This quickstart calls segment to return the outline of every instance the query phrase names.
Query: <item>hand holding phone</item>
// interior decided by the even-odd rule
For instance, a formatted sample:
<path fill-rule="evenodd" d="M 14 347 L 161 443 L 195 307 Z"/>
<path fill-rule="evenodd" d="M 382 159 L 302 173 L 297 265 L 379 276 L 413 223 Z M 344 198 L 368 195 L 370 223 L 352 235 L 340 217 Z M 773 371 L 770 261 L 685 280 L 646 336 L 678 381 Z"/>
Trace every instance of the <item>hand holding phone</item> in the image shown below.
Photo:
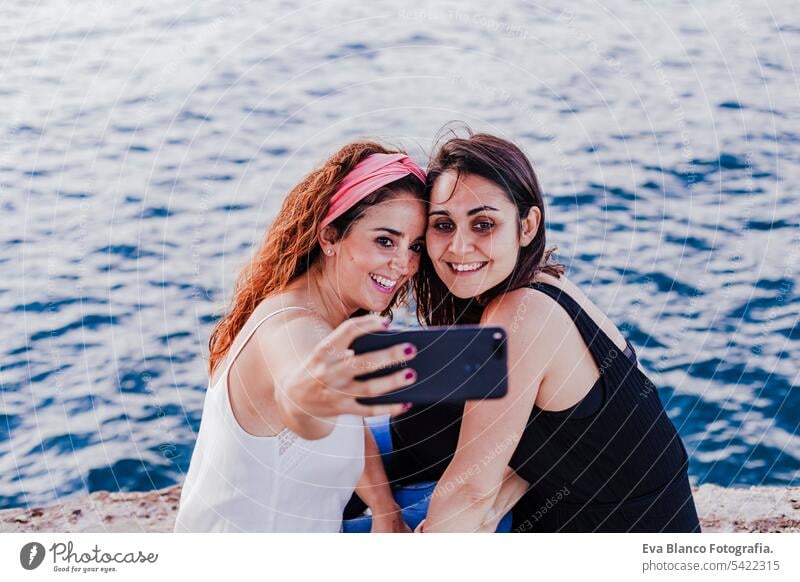
<path fill-rule="evenodd" d="M 410 368 L 416 374 L 413 382 L 394 391 L 375 397 L 361 397 L 356 400 L 363 404 L 382 404 L 406 402 L 416 404 L 432 404 L 442 402 L 457 403 L 488 398 L 500 398 L 507 393 L 507 377 L 506 332 L 500 327 L 468 326 L 442 326 L 423 329 L 380 331 L 363 335 L 355 339 L 350 346 L 356 355 L 384 349 L 400 344 L 413 344 L 416 348 L 416 355 L 411 359 L 369 371 L 354 377 L 362 381 L 395 374 L 404 368 Z"/>

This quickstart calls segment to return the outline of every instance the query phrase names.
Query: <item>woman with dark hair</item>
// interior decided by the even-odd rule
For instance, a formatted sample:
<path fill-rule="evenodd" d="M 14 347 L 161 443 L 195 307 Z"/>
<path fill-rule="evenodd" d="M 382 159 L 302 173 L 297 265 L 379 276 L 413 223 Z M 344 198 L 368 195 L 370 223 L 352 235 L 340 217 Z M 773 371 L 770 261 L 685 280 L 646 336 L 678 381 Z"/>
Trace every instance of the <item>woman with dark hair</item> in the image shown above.
<path fill-rule="evenodd" d="M 361 382 L 353 379 L 365 370 L 413 359 L 415 348 L 407 344 L 356 357 L 348 347 L 356 336 L 388 327 L 390 308 L 404 300 L 419 265 L 425 227 L 424 172 L 404 154 L 367 141 L 347 145 L 305 178 L 289 194 L 251 263 L 239 274 L 230 310 L 217 324 L 210 337 L 209 381 L 198 438 L 183 487 L 175 532 L 257 531 L 264 532 L 339 532 L 343 510 L 355 488 L 373 511 L 373 531 L 409 531 L 390 492 L 375 442 L 361 417 L 401 413 L 407 405 L 368 406 L 357 403 L 356 397 L 382 394 L 414 382 L 414 372 L 410 367 L 384 378 Z M 379 315 L 353 316 L 366 312 L 383 313 Z"/>
<path fill-rule="evenodd" d="M 687 473 L 687 453 L 651 382 L 638 367 L 634 350 L 614 325 L 564 274 L 563 266 L 551 263 L 544 230 L 545 207 L 538 181 L 529 160 L 516 145 L 495 136 L 478 134 L 445 141 L 428 164 L 428 225 L 426 235 L 427 256 L 422 259 L 416 285 L 419 319 L 428 325 L 482 324 L 503 326 L 508 332 L 509 390 L 504 399 L 469 402 L 461 408 L 436 405 L 410 411 L 392 419 L 396 476 L 402 481 L 439 479 L 422 531 L 492 531 L 506 511 L 514 506 L 515 531 L 687 532 L 700 530 Z"/>

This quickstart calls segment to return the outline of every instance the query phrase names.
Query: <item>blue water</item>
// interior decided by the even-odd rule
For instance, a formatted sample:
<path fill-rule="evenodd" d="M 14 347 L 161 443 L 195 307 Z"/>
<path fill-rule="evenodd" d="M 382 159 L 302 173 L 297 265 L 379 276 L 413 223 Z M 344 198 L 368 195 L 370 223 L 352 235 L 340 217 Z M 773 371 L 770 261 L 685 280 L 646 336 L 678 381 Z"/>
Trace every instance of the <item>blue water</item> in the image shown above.
<path fill-rule="evenodd" d="M 689 450 L 693 483 L 797 485 L 800 462 L 798 365 L 800 294 L 800 93 L 796 66 L 800 37 L 793 2 L 622 3 L 570 3 L 570 12 L 556 12 L 540 3 L 499 0 L 473 10 L 456 1 L 398 9 L 396 2 L 276 3 L 270 9 L 257 2 L 42 2 L 5 1 L 0 9 L 0 311 L 3 325 L 0 349 L 0 507 L 42 504 L 96 490 L 145 490 L 182 482 L 195 441 L 206 384 L 207 339 L 235 280 L 292 184 L 336 147 L 354 137 L 375 136 L 405 147 L 423 163 L 437 129 L 452 118 L 514 139 L 530 153 L 547 194 L 549 232 L 572 276 L 621 327 L 637 348 Z"/>

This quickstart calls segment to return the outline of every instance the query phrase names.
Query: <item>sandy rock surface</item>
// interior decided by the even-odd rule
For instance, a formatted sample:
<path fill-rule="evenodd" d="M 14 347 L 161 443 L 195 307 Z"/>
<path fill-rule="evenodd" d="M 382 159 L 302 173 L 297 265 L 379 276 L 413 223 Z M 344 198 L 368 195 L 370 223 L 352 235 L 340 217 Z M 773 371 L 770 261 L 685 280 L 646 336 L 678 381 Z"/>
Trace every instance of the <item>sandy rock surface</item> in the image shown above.
<path fill-rule="evenodd" d="M 101 532 L 172 532 L 182 487 L 174 486 L 157 491 L 128 493 L 99 492 L 51 506 L 0 511 L 0 532 L 63 532 L 78 533 Z M 696 503 L 704 532 L 800 532 L 800 488 L 759 487 L 745 488 L 725 488 L 713 485 L 703 485 L 694 490 Z"/>

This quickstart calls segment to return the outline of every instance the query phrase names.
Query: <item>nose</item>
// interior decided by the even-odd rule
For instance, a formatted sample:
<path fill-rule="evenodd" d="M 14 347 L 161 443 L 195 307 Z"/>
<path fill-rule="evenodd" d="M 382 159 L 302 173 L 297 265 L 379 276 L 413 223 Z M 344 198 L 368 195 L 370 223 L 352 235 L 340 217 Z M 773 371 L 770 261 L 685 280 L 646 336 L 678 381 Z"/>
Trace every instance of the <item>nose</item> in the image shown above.
<path fill-rule="evenodd" d="M 408 248 L 398 248 L 397 252 L 395 253 L 390 261 L 390 267 L 394 273 L 396 273 L 401 277 L 407 275 L 410 269 L 412 253 Z"/>
<path fill-rule="evenodd" d="M 448 250 L 453 256 L 466 256 L 474 250 L 474 246 L 470 238 L 466 235 L 456 232 L 450 239 Z"/>

